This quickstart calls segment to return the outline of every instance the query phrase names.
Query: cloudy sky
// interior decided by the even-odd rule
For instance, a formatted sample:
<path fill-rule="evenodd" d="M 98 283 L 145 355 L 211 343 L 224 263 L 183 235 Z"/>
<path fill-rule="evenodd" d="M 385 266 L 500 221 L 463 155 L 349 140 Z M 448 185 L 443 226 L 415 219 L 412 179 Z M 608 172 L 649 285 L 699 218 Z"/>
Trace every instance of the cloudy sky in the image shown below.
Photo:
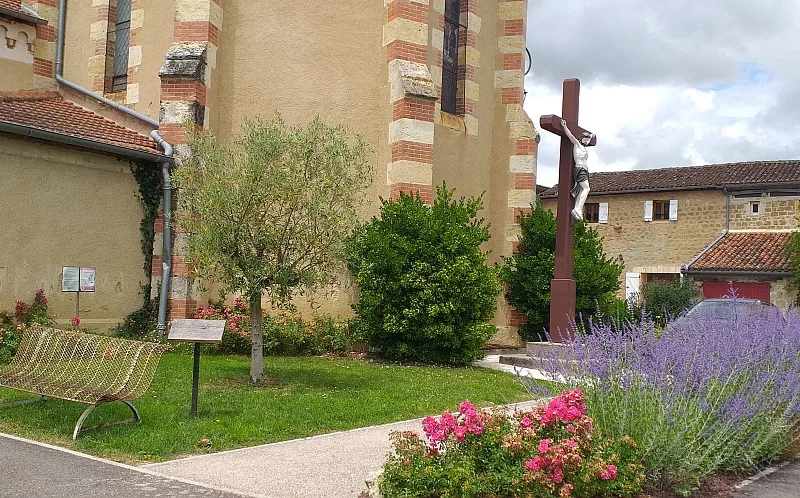
<path fill-rule="evenodd" d="M 581 80 L 580 125 L 598 135 L 598 146 L 590 150 L 589 171 L 613 171 L 755 160 L 800 159 L 800 0 L 672 0 L 668 2 L 633 0 L 528 0 L 528 44 L 534 64 L 527 78 L 525 108 L 538 127 L 539 115 L 561 113 L 561 81 L 574 76 Z M 558 137 L 543 131 L 538 162 L 538 184 L 550 186 L 557 183 Z"/>

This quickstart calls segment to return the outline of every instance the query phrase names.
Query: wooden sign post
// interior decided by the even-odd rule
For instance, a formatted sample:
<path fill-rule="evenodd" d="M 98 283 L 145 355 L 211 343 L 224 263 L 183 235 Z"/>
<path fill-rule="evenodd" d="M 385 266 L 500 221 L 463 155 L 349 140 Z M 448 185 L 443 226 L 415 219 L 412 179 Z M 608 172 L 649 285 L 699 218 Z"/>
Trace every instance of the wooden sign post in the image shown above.
<path fill-rule="evenodd" d="M 191 413 L 191 418 L 196 418 L 197 414 L 197 409 L 199 382 L 200 348 L 201 344 L 221 344 L 226 322 L 226 320 L 177 319 L 172 322 L 168 338 L 168 342 L 183 342 L 194 343 L 193 367 Z"/>

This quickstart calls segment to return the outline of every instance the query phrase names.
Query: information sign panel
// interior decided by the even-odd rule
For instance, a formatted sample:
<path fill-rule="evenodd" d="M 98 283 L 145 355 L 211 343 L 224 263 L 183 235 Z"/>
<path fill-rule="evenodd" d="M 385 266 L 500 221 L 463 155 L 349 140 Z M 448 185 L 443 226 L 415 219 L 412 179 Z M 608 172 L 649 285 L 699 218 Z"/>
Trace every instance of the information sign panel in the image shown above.
<path fill-rule="evenodd" d="M 80 292 L 95 292 L 95 281 L 96 271 L 94 267 L 80 267 Z"/>
<path fill-rule="evenodd" d="M 179 319 L 172 320 L 172 322 L 168 336 L 169 342 L 217 343 L 221 343 L 226 321 L 222 320 Z"/>
<path fill-rule="evenodd" d="M 79 292 L 79 281 L 80 267 L 62 267 L 62 279 L 61 292 Z"/>

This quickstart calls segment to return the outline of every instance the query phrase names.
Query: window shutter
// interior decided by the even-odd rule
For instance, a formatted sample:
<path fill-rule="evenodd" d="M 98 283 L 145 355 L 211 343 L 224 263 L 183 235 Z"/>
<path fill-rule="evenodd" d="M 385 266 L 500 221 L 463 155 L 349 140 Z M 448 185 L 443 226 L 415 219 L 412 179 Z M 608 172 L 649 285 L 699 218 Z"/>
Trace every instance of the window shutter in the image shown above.
<path fill-rule="evenodd" d="M 669 215 L 669 219 L 672 221 L 676 221 L 678 218 L 678 201 L 676 200 L 670 200 Z"/>
<path fill-rule="evenodd" d="M 649 201 L 645 201 L 644 210 L 644 220 L 645 222 L 649 222 L 653 220 L 653 201 L 651 200 L 647 200 Z"/>
<path fill-rule="evenodd" d="M 599 203 L 599 223 L 603 224 L 607 224 L 608 222 L 608 203 Z"/>
<path fill-rule="evenodd" d="M 630 300 L 637 299 L 638 301 L 638 294 L 640 290 L 640 273 L 626 273 L 626 279 L 625 277 L 626 287 L 626 299 Z"/>

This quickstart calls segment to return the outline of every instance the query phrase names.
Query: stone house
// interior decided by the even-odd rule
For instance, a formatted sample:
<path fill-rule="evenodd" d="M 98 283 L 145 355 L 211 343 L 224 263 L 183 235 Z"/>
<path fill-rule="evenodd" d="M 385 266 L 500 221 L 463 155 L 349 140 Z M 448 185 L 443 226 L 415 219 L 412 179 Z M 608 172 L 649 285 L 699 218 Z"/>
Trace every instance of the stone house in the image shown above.
<path fill-rule="evenodd" d="M 396 197 L 401 191 L 416 192 L 430 202 L 436 186 L 444 182 L 463 196 L 484 194 L 485 216 L 492 224 L 491 260 L 510 253 L 519 233 L 514 210 L 528 206 L 534 199 L 538 134 L 522 108 L 525 59 L 526 0 L 387 0 L 382 3 L 345 0 L 332 4 L 306 1 L 253 3 L 242 0 L 68 0 L 0 0 L 0 33 L 5 33 L 7 46 L 27 44 L 28 50 L 11 55 L 0 47 L 0 90 L 61 90 L 84 105 L 111 112 L 108 105 L 89 103 L 95 95 L 125 106 L 118 121 L 146 133 L 155 128 L 175 149 L 176 168 L 186 152 L 183 124 L 188 121 L 224 139 L 235 137 L 243 119 L 258 115 L 270 117 L 279 111 L 289 123 L 303 123 L 318 115 L 326 122 L 343 124 L 364 137 L 370 145 L 376 180 L 370 190 L 370 215 L 378 210 L 379 198 Z M 184 261 L 185 235 L 176 229 L 172 261 L 162 261 L 162 221 L 157 221 L 152 270 L 154 283 L 159 284 L 164 270 L 170 271 L 169 290 L 171 317 L 191 316 L 204 298 L 191 276 L 191 269 Z M 115 320 L 138 306 L 134 299 L 127 310 L 108 309 L 97 292 L 97 304 L 86 311 L 90 318 Z M 348 313 L 353 292 L 344 289 L 323 302 L 323 313 Z M 100 249 L 125 259 L 134 253 L 107 244 Z M 507 325 L 508 309 L 500 302 L 495 324 Z M 7 308 L 15 295 L 0 293 L 0 309 Z M 61 317 L 72 313 L 58 303 L 53 305 Z M 57 59 L 63 41 L 63 58 Z"/>
<path fill-rule="evenodd" d="M 705 298 L 727 295 L 732 285 L 739 296 L 768 300 L 784 308 L 791 304 L 798 293 L 787 287 L 791 271 L 786 252 L 786 245 L 792 232 L 800 229 L 800 161 L 762 161 L 673 168 L 667 168 L 590 174 L 591 192 L 585 206 L 585 220 L 602 235 L 605 254 L 624 265 L 621 287 L 627 296 L 637 292 L 647 283 L 656 279 L 676 279 L 682 274 L 691 276 L 701 284 Z M 544 208 L 556 211 L 557 186 L 541 193 L 540 198 Z"/>

